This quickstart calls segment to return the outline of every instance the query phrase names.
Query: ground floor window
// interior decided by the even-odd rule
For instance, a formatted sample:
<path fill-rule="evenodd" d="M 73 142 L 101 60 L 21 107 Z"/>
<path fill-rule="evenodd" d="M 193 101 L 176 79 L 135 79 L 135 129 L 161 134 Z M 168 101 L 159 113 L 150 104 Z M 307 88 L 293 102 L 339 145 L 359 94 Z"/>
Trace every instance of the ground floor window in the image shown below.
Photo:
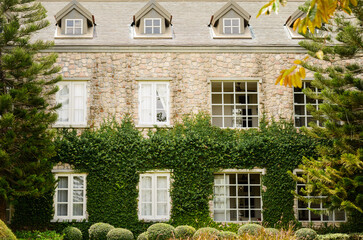
<path fill-rule="evenodd" d="M 261 173 L 255 172 L 249 173 L 218 173 L 214 175 L 214 220 L 222 222 L 239 222 L 258 221 L 262 221 L 261 177 Z"/>
<path fill-rule="evenodd" d="M 139 189 L 139 219 L 146 220 L 168 220 L 170 217 L 170 179 L 170 173 L 162 173 L 156 172 L 154 173 L 150 173 L 140 174 Z"/>
<path fill-rule="evenodd" d="M 327 210 L 326 206 L 326 196 L 320 196 L 306 195 L 306 198 L 314 199 L 313 202 L 306 203 L 305 201 L 299 200 L 297 202 L 297 220 L 304 222 L 333 222 L 346 221 L 346 215 L 345 211 L 334 210 L 327 215 L 326 214 L 314 212 L 314 210 L 322 212 Z M 303 191 L 305 188 L 305 184 L 298 181 L 297 186 L 297 191 L 300 195 L 304 195 Z M 302 176 L 302 172 L 296 172 L 297 176 Z"/>
<path fill-rule="evenodd" d="M 86 174 L 67 174 L 64 173 L 60 174 L 56 174 L 55 176 L 58 182 L 55 193 L 55 211 L 54 220 L 81 220 L 86 218 Z"/>

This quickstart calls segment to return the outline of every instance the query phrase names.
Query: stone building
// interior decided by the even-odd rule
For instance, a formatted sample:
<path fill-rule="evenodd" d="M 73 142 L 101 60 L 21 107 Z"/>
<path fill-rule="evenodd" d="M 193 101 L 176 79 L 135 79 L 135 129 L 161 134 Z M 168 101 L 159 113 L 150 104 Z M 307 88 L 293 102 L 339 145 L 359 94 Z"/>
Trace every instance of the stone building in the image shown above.
<path fill-rule="evenodd" d="M 277 15 L 255 17 L 265 2 L 251 0 L 240 2 L 231 2 L 205 0 L 185 1 L 171 0 L 143 2 L 139 1 L 72 1 L 51 0 L 42 2 L 48 12 L 48 19 L 52 24 L 37 34 L 36 39 L 55 41 L 55 48 L 48 50 L 59 54 L 58 62 L 63 78 L 56 100 L 63 104 L 56 127 L 86 128 L 99 126 L 104 119 L 114 117 L 119 120 L 126 114 L 131 114 L 135 124 L 139 129 L 157 126 L 170 127 L 184 115 L 204 111 L 212 116 L 212 124 L 225 128 L 257 128 L 263 113 L 269 118 L 293 120 L 298 128 L 312 121 L 305 108 L 307 103 L 318 104 L 304 96 L 301 90 L 281 87 L 274 83 L 281 69 L 289 67 L 294 59 L 303 58 L 306 53 L 297 43 L 301 38 L 291 27 L 294 21 L 300 14 L 296 11 L 302 1 L 289 1 L 288 7 L 282 7 Z M 58 166 L 54 171 L 59 180 L 55 201 L 55 220 L 86 219 L 85 175 L 71 172 L 68 167 Z M 219 203 L 222 209 L 227 203 L 215 202 L 214 215 L 216 221 L 238 222 L 261 220 L 261 198 L 252 196 L 262 190 L 260 176 L 264 170 L 253 169 L 248 171 L 236 170 L 216 175 L 215 183 L 228 186 L 227 179 L 245 177 L 256 192 L 250 192 L 247 208 L 251 211 L 249 215 L 237 216 L 217 211 Z M 170 213 L 170 203 L 165 202 L 161 211 L 153 204 L 145 209 L 140 209 L 140 220 L 167 220 Z M 345 214 L 337 212 L 327 219 L 312 213 L 304 207 L 297 219 L 304 221 L 345 221 Z M 140 174 L 140 183 L 160 181 L 166 186 L 158 191 L 166 191 L 170 177 L 167 172 Z M 81 192 L 80 201 L 73 203 L 70 196 Z M 306 81 L 304 87 L 310 84 Z"/>

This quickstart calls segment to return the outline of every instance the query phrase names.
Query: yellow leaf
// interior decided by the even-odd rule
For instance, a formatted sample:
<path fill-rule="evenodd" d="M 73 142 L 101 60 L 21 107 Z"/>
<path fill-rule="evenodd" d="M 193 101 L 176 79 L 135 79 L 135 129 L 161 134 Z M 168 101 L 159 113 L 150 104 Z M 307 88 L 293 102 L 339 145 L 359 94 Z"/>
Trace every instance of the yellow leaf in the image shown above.
<path fill-rule="evenodd" d="M 288 76 L 284 78 L 284 85 L 286 88 L 288 81 L 288 77 L 290 76 Z"/>
<path fill-rule="evenodd" d="M 287 80 L 289 87 L 292 87 L 292 77 L 290 74 L 287 79 Z"/>
<path fill-rule="evenodd" d="M 280 76 L 276 79 L 275 85 L 276 85 L 281 81 L 282 77 L 282 75 L 278 75 Z"/>
<path fill-rule="evenodd" d="M 292 83 L 294 87 L 298 86 L 296 84 L 297 73 L 296 75 L 296 73 L 292 75 Z"/>
<path fill-rule="evenodd" d="M 303 79 L 307 78 L 306 77 L 306 73 L 304 68 L 302 66 L 299 70 L 300 73 L 300 77 Z"/>
<path fill-rule="evenodd" d="M 295 21 L 293 25 L 293 29 L 295 32 L 301 19 L 299 18 L 296 20 Z"/>
<path fill-rule="evenodd" d="M 357 6 L 357 1 L 355 0 L 350 0 L 350 1 L 352 5 Z"/>
<path fill-rule="evenodd" d="M 306 56 L 303 60 L 304 61 L 306 61 L 309 57 L 310 56 Z"/>
<path fill-rule="evenodd" d="M 297 87 L 302 88 L 302 82 L 300 76 L 300 74 L 298 74 L 296 79 L 296 83 Z"/>
<path fill-rule="evenodd" d="M 319 50 L 316 54 L 317 58 L 322 60 L 324 56 L 324 54 L 322 50 Z"/>
<path fill-rule="evenodd" d="M 300 60 L 296 59 L 295 61 L 294 59 L 294 64 L 301 64 L 303 62 Z"/>

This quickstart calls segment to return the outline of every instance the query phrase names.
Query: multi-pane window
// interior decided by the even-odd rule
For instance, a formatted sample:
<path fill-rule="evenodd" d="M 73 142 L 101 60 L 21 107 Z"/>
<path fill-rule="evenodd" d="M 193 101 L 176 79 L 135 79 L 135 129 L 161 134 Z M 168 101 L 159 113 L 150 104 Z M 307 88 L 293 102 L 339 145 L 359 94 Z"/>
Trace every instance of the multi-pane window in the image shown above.
<path fill-rule="evenodd" d="M 145 18 L 144 21 L 144 33 L 147 34 L 161 34 L 161 19 L 159 18 Z"/>
<path fill-rule="evenodd" d="M 78 220 L 86 218 L 86 174 L 59 174 L 55 176 L 58 181 L 57 186 L 55 193 L 55 211 L 54 220 L 70 220 L 74 219 Z"/>
<path fill-rule="evenodd" d="M 66 19 L 65 34 L 68 35 L 81 35 L 83 34 L 83 30 L 82 26 L 83 22 L 82 19 Z"/>
<path fill-rule="evenodd" d="M 219 127 L 242 128 L 258 127 L 258 120 L 259 116 L 258 107 L 258 82 L 253 82 L 249 81 L 245 82 L 241 81 L 242 82 L 222 81 L 220 82 L 216 81 L 212 81 L 211 87 L 212 97 L 211 101 L 212 103 L 212 124 Z"/>
<path fill-rule="evenodd" d="M 321 222 L 338 222 L 346 220 L 346 216 L 345 211 L 334 210 L 327 215 L 320 213 L 315 212 L 310 210 L 314 210 L 322 212 L 327 210 L 325 205 L 326 201 L 326 196 L 318 196 L 309 194 L 309 195 L 304 194 L 305 187 L 305 183 L 297 182 L 297 190 L 298 194 L 304 196 L 309 199 L 314 199 L 314 202 L 307 202 L 300 200 L 297 201 L 297 210 L 298 220 L 301 221 L 312 222 L 316 221 Z M 297 176 L 301 177 L 302 173 L 297 171 Z"/>
<path fill-rule="evenodd" d="M 262 221 L 262 216 L 261 179 L 261 173 L 222 173 L 214 175 L 214 220 L 222 222 L 235 222 Z"/>
<path fill-rule="evenodd" d="M 87 106 L 86 101 L 87 101 L 86 96 L 86 82 L 80 82 L 76 81 L 74 82 L 68 81 L 58 83 L 59 89 L 56 96 L 57 103 L 61 103 L 62 107 L 58 111 L 58 116 L 57 125 L 86 125 Z"/>
<path fill-rule="evenodd" d="M 223 21 L 223 33 L 226 34 L 240 34 L 240 19 L 238 18 L 224 18 Z"/>
<path fill-rule="evenodd" d="M 319 100 L 310 98 L 305 95 L 302 91 L 302 89 L 308 88 L 312 89 L 313 92 L 318 93 L 319 93 L 319 89 L 312 86 L 311 86 L 310 82 L 303 82 L 302 88 L 294 88 L 294 114 L 295 126 L 298 127 L 308 126 L 309 122 L 314 122 L 319 125 L 322 123 L 318 121 L 313 119 L 313 117 L 306 107 L 309 103 L 310 104 L 318 110 Z"/>
<path fill-rule="evenodd" d="M 148 220 L 168 220 L 170 217 L 170 197 L 169 193 L 170 185 L 170 173 L 147 173 L 145 174 L 140 174 L 139 191 L 139 219 Z"/>
<path fill-rule="evenodd" d="M 140 82 L 139 87 L 139 124 L 148 124 L 165 125 L 169 124 L 169 82 Z"/>

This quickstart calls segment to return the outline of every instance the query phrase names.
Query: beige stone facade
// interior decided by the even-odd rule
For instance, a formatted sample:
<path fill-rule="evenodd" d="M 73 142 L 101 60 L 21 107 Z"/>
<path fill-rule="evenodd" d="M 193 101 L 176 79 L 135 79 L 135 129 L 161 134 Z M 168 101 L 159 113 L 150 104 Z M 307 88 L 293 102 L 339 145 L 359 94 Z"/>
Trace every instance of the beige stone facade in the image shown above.
<path fill-rule="evenodd" d="M 62 69 L 61 74 L 67 80 L 78 79 L 88 80 L 87 89 L 88 95 L 87 105 L 88 111 L 87 118 L 88 126 L 99 126 L 105 119 L 113 117 L 120 119 L 126 114 L 131 114 L 137 126 L 138 124 L 138 80 L 168 80 L 170 84 L 170 124 L 172 125 L 184 115 L 201 111 L 211 113 L 211 93 L 210 80 L 218 80 L 259 81 L 259 115 L 265 114 L 270 119 L 292 119 L 293 113 L 293 96 L 291 88 L 285 88 L 274 84 L 281 69 L 289 67 L 294 59 L 302 58 L 303 54 L 276 53 L 245 53 L 241 52 L 221 53 L 216 52 L 206 53 L 161 52 L 141 53 L 59 53 L 58 64 Z"/>

